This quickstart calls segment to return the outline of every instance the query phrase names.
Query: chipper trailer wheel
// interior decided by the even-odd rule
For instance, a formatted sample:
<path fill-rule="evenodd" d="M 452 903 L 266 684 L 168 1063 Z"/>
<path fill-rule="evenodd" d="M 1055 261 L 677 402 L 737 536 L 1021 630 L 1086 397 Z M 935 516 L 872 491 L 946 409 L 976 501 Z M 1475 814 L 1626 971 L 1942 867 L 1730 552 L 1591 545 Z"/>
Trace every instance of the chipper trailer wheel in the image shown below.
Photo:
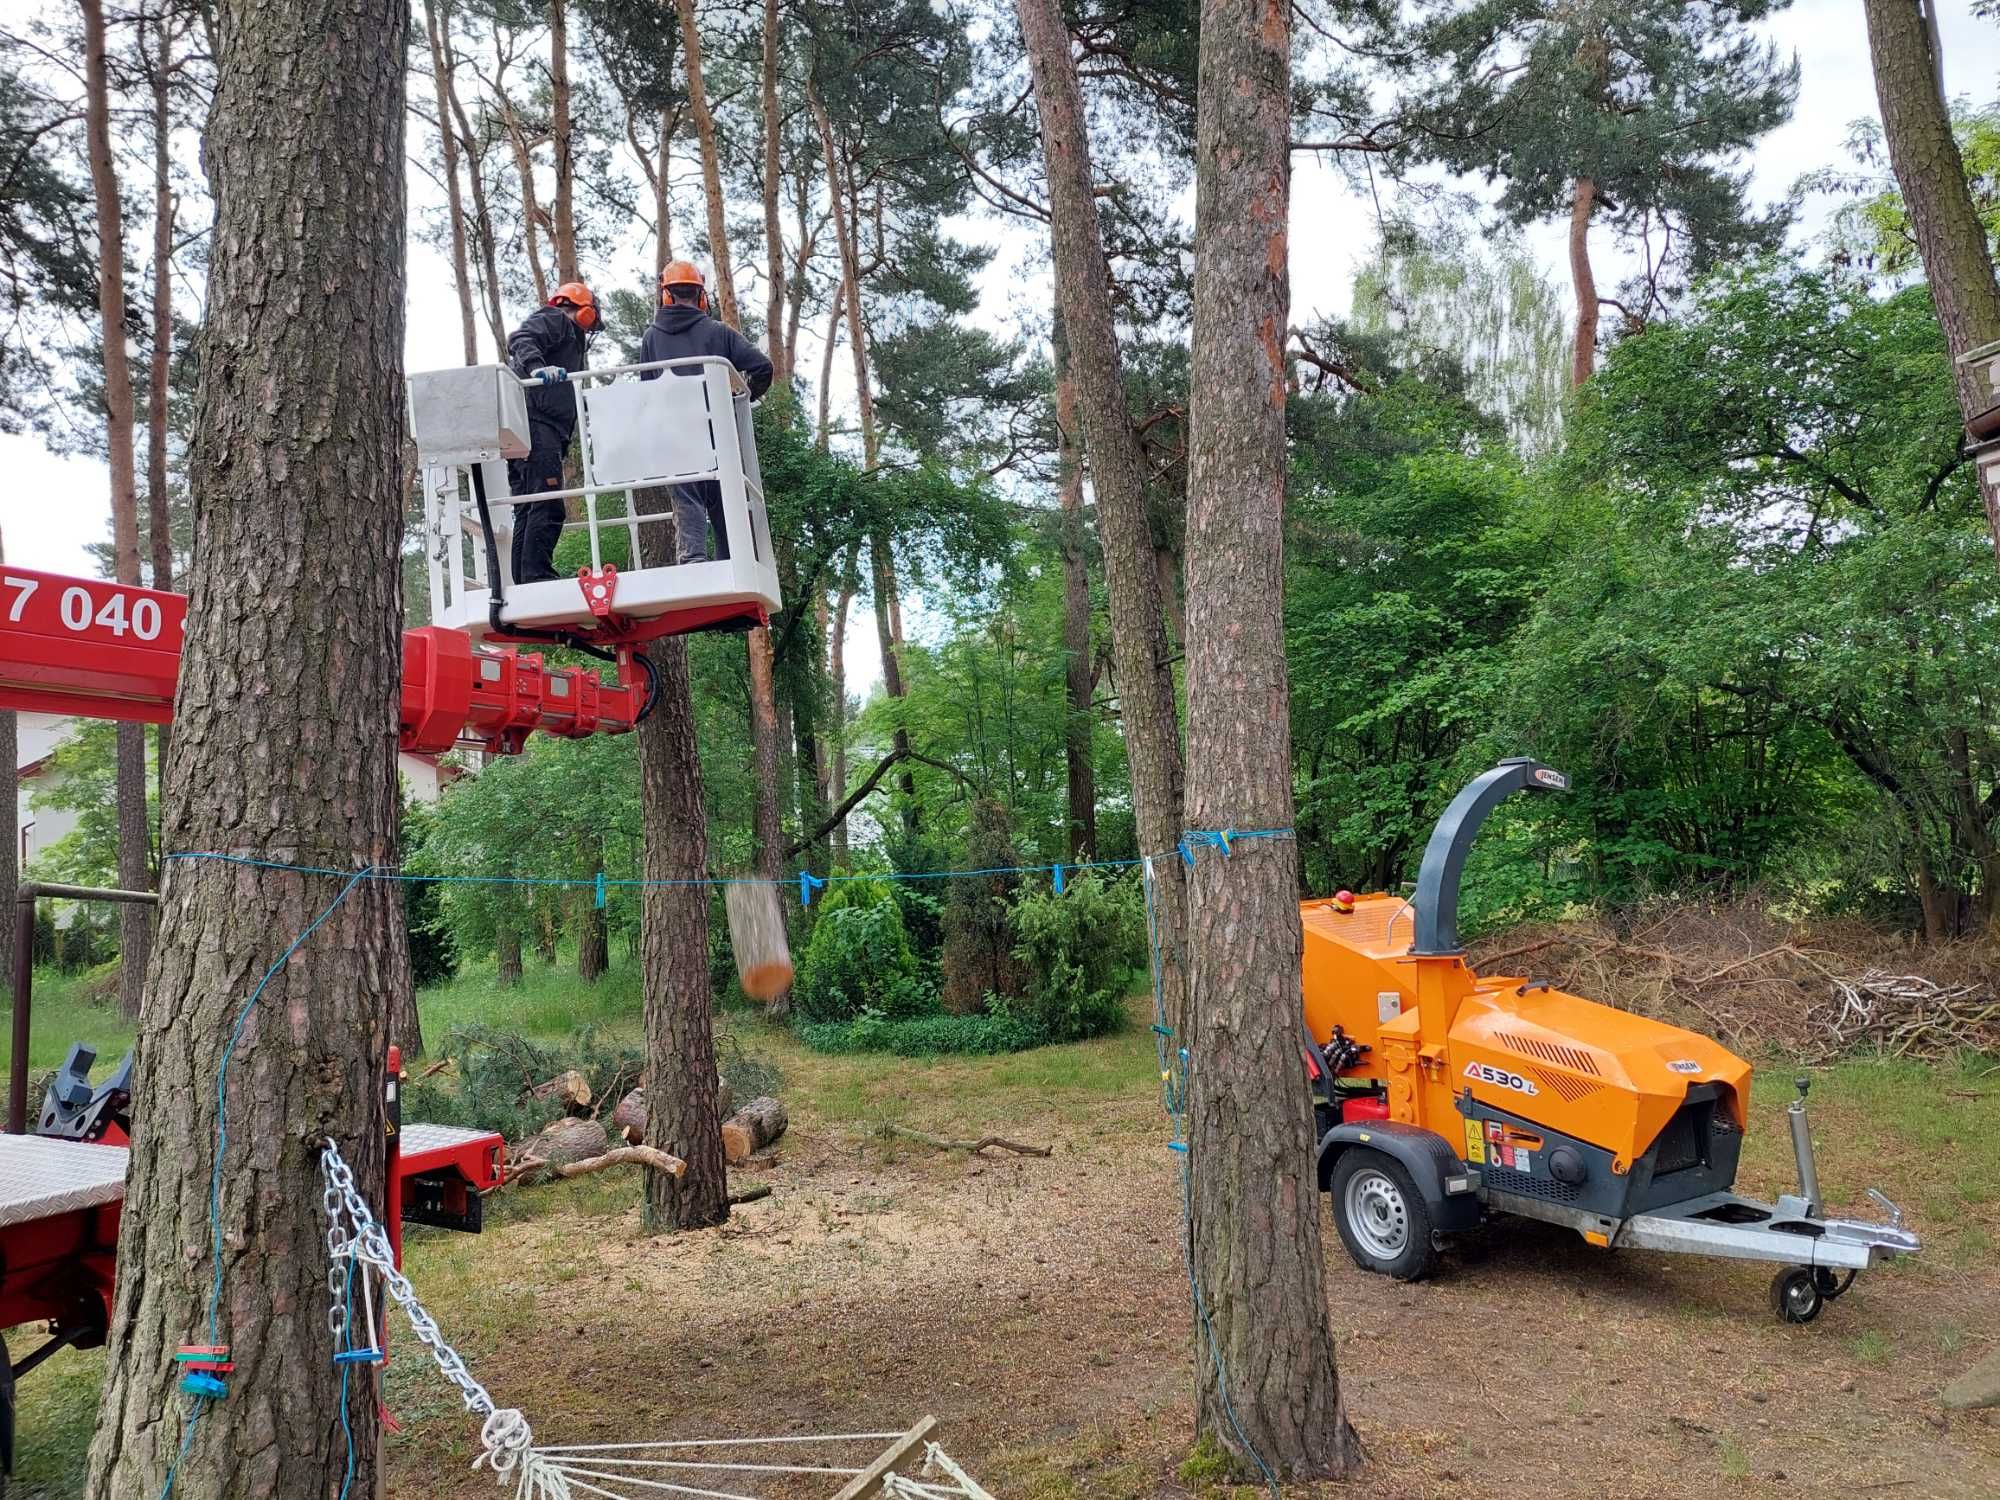
<path fill-rule="evenodd" d="M 1337 1232 L 1351 1257 L 1360 1268 L 1403 1281 L 1421 1280 L 1435 1272 L 1439 1262 L 1430 1215 L 1404 1167 L 1386 1154 L 1356 1146 L 1342 1153 L 1334 1168 L 1330 1193 Z"/>
<path fill-rule="evenodd" d="M 1822 1310 L 1824 1299 L 1821 1277 L 1825 1275 L 1832 1279 L 1825 1268 L 1795 1266 L 1782 1269 L 1772 1281 L 1770 1291 L 1773 1308 L 1782 1321 L 1793 1324 L 1804 1324 L 1813 1321 Z"/>

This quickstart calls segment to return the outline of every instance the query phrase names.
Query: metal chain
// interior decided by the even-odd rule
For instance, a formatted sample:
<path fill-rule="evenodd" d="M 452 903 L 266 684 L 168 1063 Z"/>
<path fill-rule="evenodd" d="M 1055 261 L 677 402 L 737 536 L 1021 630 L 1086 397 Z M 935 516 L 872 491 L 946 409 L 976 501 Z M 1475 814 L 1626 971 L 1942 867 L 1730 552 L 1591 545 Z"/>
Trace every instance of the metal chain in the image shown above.
<path fill-rule="evenodd" d="M 329 1221 L 328 1244 L 332 1265 L 328 1280 L 335 1299 L 328 1318 L 341 1320 L 335 1330 L 337 1339 L 347 1324 L 344 1266 L 350 1262 L 362 1275 L 379 1271 L 387 1294 L 402 1308 L 415 1338 L 428 1350 L 441 1373 L 459 1390 L 466 1410 L 484 1417 L 481 1432 L 482 1453 L 473 1467 L 488 1467 L 502 1486 L 513 1482 L 518 1500 L 568 1500 L 571 1493 L 567 1480 L 547 1456 L 534 1451 L 532 1431 L 521 1411 L 497 1407 L 491 1395 L 472 1375 L 418 1298 L 414 1288 L 398 1269 L 389 1240 L 356 1187 L 352 1170 L 330 1141 L 322 1148 L 323 1205 Z"/>

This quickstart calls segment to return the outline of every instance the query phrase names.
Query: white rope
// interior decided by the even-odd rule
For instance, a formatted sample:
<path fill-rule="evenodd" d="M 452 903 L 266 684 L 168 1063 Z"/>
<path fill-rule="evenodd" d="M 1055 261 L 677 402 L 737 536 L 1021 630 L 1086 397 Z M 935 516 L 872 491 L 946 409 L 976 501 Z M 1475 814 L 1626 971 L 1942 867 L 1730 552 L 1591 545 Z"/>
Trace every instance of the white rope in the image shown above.
<path fill-rule="evenodd" d="M 869 1441 L 884 1442 L 904 1436 L 901 1431 L 840 1434 L 757 1437 L 736 1437 L 648 1442 L 586 1444 L 542 1447 L 539 1451 L 555 1455 L 616 1450 L 684 1449 L 698 1447 L 767 1445 Z"/>
<path fill-rule="evenodd" d="M 465 1365 L 398 1268 L 388 1239 L 355 1185 L 352 1170 L 330 1142 L 321 1156 L 329 1259 L 330 1323 L 337 1345 L 352 1336 L 346 1309 L 346 1279 L 354 1269 L 364 1278 L 378 1273 L 388 1297 L 403 1309 L 416 1339 L 459 1393 L 467 1410 L 482 1417 L 481 1452 L 471 1467 L 490 1471 L 503 1489 L 512 1486 L 514 1500 L 574 1500 L 578 1492 L 619 1500 L 632 1498 L 588 1481 L 595 1479 L 709 1500 L 758 1500 L 752 1496 L 582 1466 L 590 1462 L 627 1470 L 637 1468 L 784 1474 L 859 1475 L 864 1469 L 742 1461 L 620 1457 L 615 1455 L 695 1449 L 889 1441 L 904 1434 L 885 1432 L 607 1443 L 538 1448 L 523 1412 L 498 1406 Z M 927 1476 L 943 1472 L 953 1483 L 946 1486 L 892 1473 L 883 1477 L 882 1493 L 911 1500 L 994 1500 L 931 1442 L 922 1469 Z M 367 1337 L 375 1337 L 372 1316 Z"/>

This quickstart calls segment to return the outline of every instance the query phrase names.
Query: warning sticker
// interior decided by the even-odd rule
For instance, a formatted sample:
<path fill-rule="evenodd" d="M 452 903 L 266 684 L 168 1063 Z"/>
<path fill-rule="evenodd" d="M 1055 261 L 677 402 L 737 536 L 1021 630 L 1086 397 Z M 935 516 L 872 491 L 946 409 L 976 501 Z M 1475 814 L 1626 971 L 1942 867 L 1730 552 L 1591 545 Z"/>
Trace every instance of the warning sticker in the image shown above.
<path fill-rule="evenodd" d="M 1471 1164 L 1484 1164 L 1486 1159 L 1485 1145 L 1480 1133 L 1478 1122 L 1470 1120 L 1465 1123 L 1466 1159 Z"/>

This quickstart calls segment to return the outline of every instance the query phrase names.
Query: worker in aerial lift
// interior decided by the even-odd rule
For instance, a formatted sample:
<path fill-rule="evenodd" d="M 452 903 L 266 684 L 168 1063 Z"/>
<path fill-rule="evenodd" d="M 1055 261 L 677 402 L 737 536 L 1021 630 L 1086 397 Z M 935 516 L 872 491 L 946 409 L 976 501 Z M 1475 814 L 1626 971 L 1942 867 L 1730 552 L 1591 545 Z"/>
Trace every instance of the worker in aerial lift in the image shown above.
<path fill-rule="evenodd" d="M 760 399 L 773 383 L 773 364 L 767 356 L 731 327 L 709 315 L 707 290 L 701 271 L 689 261 L 668 262 L 660 274 L 661 305 L 643 335 L 641 360 L 647 362 L 702 356 L 719 356 L 727 359 L 746 382 L 752 401 Z M 711 480 L 673 486 L 678 563 L 708 561 L 707 531 L 712 521 L 716 539 L 716 559 L 730 557 L 719 482 Z M 650 372 L 645 378 L 655 378 L 659 372 Z"/>
<path fill-rule="evenodd" d="M 516 497 L 563 488 L 563 462 L 577 423 L 576 393 L 567 382 L 569 374 L 586 369 L 589 337 L 601 324 L 592 292 L 580 281 L 563 284 L 509 336 L 508 363 L 518 377 L 540 382 L 527 396 L 531 444 L 530 455 L 509 462 L 510 493 Z M 567 513 L 561 498 L 513 505 L 512 578 L 518 584 L 556 579 L 553 557 Z"/>

